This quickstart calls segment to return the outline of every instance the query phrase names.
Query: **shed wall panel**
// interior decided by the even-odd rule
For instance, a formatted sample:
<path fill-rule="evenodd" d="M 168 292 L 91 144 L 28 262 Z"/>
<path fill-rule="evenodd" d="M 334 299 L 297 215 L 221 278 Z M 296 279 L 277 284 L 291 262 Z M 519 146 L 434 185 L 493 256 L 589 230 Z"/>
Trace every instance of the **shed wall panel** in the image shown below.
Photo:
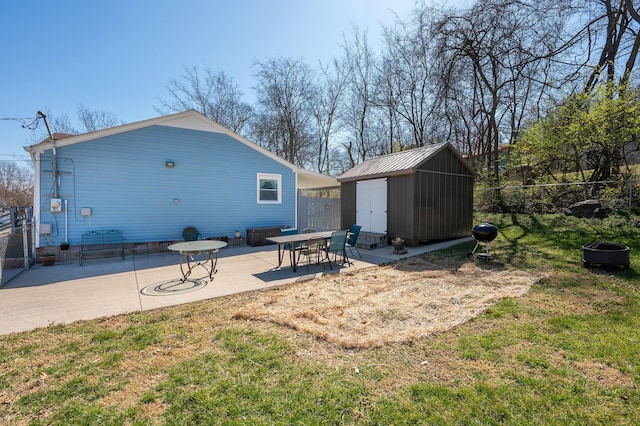
<path fill-rule="evenodd" d="M 424 242 L 434 240 L 457 238 L 469 235 L 472 227 L 473 215 L 473 178 L 430 172 L 417 172 L 417 180 L 421 199 L 419 203 L 419 214 L 420 240 Z"/>
<path fill-rule="evenodd" d="M 415 179 L 415 174 L 407 175 L 389 178 L 388 203 L 388 238 L 400 237 L 406 240 L 407 245 L 416 245 L 419 241 L 416 225 L 416 202 Z"/>
<path fill-rule="evenodd" d="M 348 229 L 351 225 L 356 223 L 356 181 L 349 182 L 345 182 L 341 183 L 341 229 Z"/>

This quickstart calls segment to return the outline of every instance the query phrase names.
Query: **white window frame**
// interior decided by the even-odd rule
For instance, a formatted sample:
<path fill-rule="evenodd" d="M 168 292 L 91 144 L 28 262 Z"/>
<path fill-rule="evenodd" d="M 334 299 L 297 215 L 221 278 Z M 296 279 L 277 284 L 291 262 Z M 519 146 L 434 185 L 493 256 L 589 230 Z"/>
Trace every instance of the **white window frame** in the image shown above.
<path fill-rule="evenodd" d="M 262 173 L 257 173 L 257 204 L 282 204 L 282 175 L 278 174 Z M 261 200 L 261 180 L 275 180 L 277 183 L 277 200 Z"/>

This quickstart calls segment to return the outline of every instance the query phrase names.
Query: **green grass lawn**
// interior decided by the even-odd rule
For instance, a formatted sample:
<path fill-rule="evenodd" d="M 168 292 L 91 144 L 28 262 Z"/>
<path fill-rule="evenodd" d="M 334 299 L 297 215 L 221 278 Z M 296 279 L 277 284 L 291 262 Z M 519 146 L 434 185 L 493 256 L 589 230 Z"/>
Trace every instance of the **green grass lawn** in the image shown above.
<path fill-rule="evenodd" d="M 492 267 L 544 271 L 547 275 L 523 297 L 500 301 L 469 322 L 441 334 L 409 344 L 362 350 L 347 350 L 290 329 L 265 322 L 233 320 L 233 313 L 265 292 L 248 293 L 193 304 L 0 336 L 0 424 L 69 424 L 114 425 L 181 424 L 321 425 L 350 424 L 379 425 L 453 424 L 476 425 L 511 424 L 627 425 L 640 424 L 640 297 L 639 280 L 640 216 L 618 216 L 603 220 L 559 216 L 477 215 L 476 221 L 487 220 L 498 226 L 501 234 L 491 246 Z M 631 247 L 631 269 L 618 269 L 613 272 L 583 267 L 581 245 L 602 240 L 619 242 Z M 448 265 L 465 263 L 474 242 L 424 256 L 431 261 Z"/>

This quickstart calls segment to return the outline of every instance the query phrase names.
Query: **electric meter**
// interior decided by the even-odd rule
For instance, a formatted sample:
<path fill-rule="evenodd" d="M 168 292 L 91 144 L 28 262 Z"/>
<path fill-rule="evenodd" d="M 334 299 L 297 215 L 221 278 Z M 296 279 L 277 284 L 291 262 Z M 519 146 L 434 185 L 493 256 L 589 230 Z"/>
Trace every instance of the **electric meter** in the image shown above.
<path fill-rule="evenodd" d="M 54 198 L 52 199 L 51 200 L 51 205 L 50 203 L 51 208 L 51 212 L 62 212 L 62 200 L 58 198 Z"/>

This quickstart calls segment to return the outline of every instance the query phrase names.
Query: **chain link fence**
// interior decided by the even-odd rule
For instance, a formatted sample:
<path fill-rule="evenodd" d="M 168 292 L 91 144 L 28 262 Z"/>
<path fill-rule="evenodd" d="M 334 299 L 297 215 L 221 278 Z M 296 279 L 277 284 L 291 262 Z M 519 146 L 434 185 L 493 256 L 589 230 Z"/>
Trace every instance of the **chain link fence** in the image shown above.
<path fill-rule="evenodd" d="M 30 209 L 16 210 L 10 215 L 11 219 L 9 226 L 5 223 L 0 223 L 0 287 L 4 284 L 23 271 L 29 268 L 32 264 L 35 258 L 34 253 L 34 243 L 32 214 Z"/>
<path fill-rule="evenodd" d="M 543 214 L 565 213 L 573 204 L 587 200 L 598 200 L 604 208 L 612 211 L 640 209 L 640 180 L 625 180 L 623 181 L 611 181 L 525 185 L 507 185 L 499 187 L 483 188 L 476 188 L 474 196 L 474 207 L 476 211 L 499 213 Z"/>

